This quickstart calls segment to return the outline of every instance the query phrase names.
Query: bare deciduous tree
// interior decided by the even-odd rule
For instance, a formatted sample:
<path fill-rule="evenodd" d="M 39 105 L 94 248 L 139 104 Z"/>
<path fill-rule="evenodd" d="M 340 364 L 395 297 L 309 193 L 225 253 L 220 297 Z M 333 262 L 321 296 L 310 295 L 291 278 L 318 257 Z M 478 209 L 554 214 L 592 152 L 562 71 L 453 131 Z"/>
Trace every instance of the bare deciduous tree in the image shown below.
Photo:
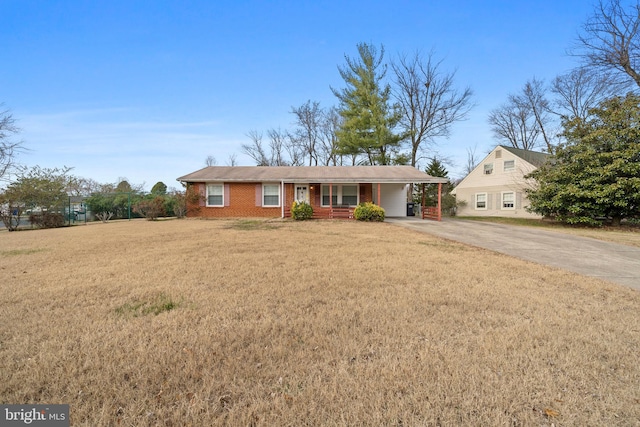
<path fill-rule="evenodd" d="M 13 140 L 12 137 L 19 132 L 19 128 L 15 125 L 15 120 L 8 110 L 0 111 L 0 181 L 5 180 L 5 176 L 16 166 L 16 156 L 22 148 L 22 141 Z"/>
<path fill-rule="evenodd" d="M 317 152 L 317 156 L 320 164 L 328 166 L 331 165 L 343 165 L 344 156 L 340 155 L 337 146 L 338 141 L 337 132 L 341 125 L 343 119 L 336 107 L 332 107 L 325 110 L 319 134 L 320 142 Z M 357 156 L 349 156 L 352 165 L 355 164 Z"/>
<path fill-rule="evenodd" d="M 509 101 L 490 112 L 488 120 L 495 137 L 501 142 L 505 142 L 516 148 L 529 149 L 533 149 L 536 145 L 539 132 L 537 125 L 529 109 L 524 105 Z"/>
<path fill-rule="evenodd" d="M 465 170 L 467 176 L 469 174 L 475 169 L 479 162 L 479 160 L 476 153 L 477 149 L 477 145 L 473 145 L 475 146 L 472 148 L 467 147 L 467 162 Z"/>
<path fill-rule="evenodd" d="M 296 128 L 293 133 L 293 138 L 295 138 L 296 144 L 303 152 L 305 157 L 308 157 L 308 166 L 318 165 L 318 147 L 320 138 L 321 126 L 324 119 L 324 112 L 319 102 L 309 100 L 299 107 L 292 107 L 291 112 L 295 117 L 295 122 Z"/>
<path fill-rule="evenodd" d="M 524 102 L 529 107 L 545 144 L 548 153 L 552 153 L 555 145 L 555 141 L 551 132 L 550 132 L 553 127 L 553 119 L 550 115 L 550 104 L 546 96 L 546 89 L 542 80 L 538 80 L 535 77 L 524 85 L 522 96 L 516 98 L 516 102 Z"/>
<path fill-rule="evenodd" d="M 595 70 L 591 68 L 579 67 L 564 75 L 557 76 L 552 83 L 550 90 L 555 96 L 552 107 L 553 111 L 563 119 L 579 118 L 585 121 L 589 115 L 589 110 L 598 106 L 601 102 L 614 96 L 624 94 L 632 84 L 628 81 L 623 82 L 612 76 L 610 72 Z"/>
<path fill-rule="evenodd" d="M 290 137 L 289 133 L 279 128 L 275 129 L 271 128 L 267 133 L 269 137 L 270 157 L 270 166 L 277 166 L 300 165 L 302 156 Z M 287 161 L 286 155 L 290 158 Z"/>
<path fill-rule="evenodd" d="M 640 2 L 637 1 L 627 9 L 622 5 L 620 0 L 600 0 L 596 6 L 592 15 L 583 26 L 582 31 L 577 40 L 577 46 L 570 53 L 583 59 L 586 66 L 602 70 L 609 71 L 613 69 L 632 79 L 640 87 Z"/>
<path fill-rule="evenodd" d="M 235 153 L 233 153 L 229 155 L 227 162 L 227 166 L 237 166 L 237 157 Z"/>
<path fill-rule="evenodd" d="M 553 151 L 552 129 L 554 124 L 550 112 L 549 102 L 546 97 L 543 82 L 534 78 L 526 83 L 520 94 L 510 94 L 506 103 L 490 112 L 488 120 L 495 137 L 501 141 L 509 143 L 512 147 L 528 150 L 532 150 L 539 147 L 539 139 L 541 135 L 549 152 Z"/>
<path fill-rule="evenodd" d="M 423 150 L 437 138 L 448 137 L 451 131 L 451 127 L 455 122 L 464 120 L 473 106 L 471 100 L 473 93 L 469 86 L 459 91 L 454 84 L 455 72 L 448 73 L 441 70 L 442 61 L 436 61 L 432 51 L 425 58 L 421 53 L 417 52 L 412 56 L 401 55 L 397 62 L 391 64 L 395 77 L 395 86 L 394 93 L 402 114 L 401 125 L 409 136 L 411 144 L 411 165 L 415 166 L 418 160 L 419 152 Z"/>
<path fill-rule="evenodd" d="M 250 157 L 255 161 L 257 166 L 270 166 L 270 162 L 262 145 L 262 140 L 263 136 L 262 133 L 255 130 L 252 130 L 247 133 L 247 137 L 251 138 L 252 144 L 242 144 L 241 146 L 242 152 Z"/>
<path fill-rule="evenodd" d="M 268 152 L 263 146 L 262 140 L 263 136 L 260 132 L 253 130 L 246 135 L 252 140 L 252 144 L 241 144 L 242 152 L 252 158 L 258 166 L 276 166 L 301 165 L 301 156 L 299 151 L 293 142 L 288 132 L 278 129 L 270 129 L 267 133 L 269 137 Z"/>
<path fill-rule="evenodd" d="M 214 156 L 210 155 L 209 154 L 205 160 L 205 163 L 208 167 L 217 165 L 217 161 Z"/>

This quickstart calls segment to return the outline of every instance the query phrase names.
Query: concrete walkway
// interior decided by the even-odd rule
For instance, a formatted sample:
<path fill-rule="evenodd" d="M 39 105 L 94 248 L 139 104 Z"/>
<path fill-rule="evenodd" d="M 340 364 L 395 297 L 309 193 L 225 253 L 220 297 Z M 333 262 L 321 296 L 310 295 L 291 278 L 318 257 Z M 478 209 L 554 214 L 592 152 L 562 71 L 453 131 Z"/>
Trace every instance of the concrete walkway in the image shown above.
<path fill-rule="evenodd" d="M 626 286 L 640 290 L 640 248 L 601 241 L 594 239 L 534 228 L 482 222 L 447 219 L 440 222 L 409 218 L 386 218 L 386 222 L 436 236 L 487 249 L 537 263 L 552 266 Z"/>

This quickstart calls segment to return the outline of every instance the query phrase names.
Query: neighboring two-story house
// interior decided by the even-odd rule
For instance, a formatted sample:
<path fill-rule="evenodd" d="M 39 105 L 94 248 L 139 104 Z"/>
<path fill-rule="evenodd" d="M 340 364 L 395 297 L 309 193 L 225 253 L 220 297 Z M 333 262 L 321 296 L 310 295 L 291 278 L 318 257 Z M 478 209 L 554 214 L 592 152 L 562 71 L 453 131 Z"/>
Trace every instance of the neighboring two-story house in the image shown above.
<path fill-rule="evenodd" d="M 529 204 L 526 196 L 525 189 L 533 185 L 533 181 L 523 178 L 529 173 L 541 166 L 548 158 L 549 154 L 503 146 L 496 146 L 481 163 L 458 184 L 452 192 L 455 196 L 458 203 L 457 216 L 486 216 L 507 217 L 514 216 L 519 217 L 540 218 L 535 214 L 529 213 L 526 209 Z"/>

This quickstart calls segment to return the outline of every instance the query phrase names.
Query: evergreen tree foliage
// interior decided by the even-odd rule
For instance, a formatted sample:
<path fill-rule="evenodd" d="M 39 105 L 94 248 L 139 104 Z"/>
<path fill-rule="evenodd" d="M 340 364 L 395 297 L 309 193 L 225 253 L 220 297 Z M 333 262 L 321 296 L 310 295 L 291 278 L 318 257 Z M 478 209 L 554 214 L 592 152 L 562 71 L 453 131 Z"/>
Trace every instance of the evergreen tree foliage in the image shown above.
<path fill-rule="evenodd" d="M 165 195 L 167 192 L 167 186 L 163 182 L 159 181 L 152 187 L 151 192 L 152 194 L 157 195 Z"/>
<path fill-rule="evenodd" d="M 453 215 L 455 212 L 456 201 L 455 196 L 451 194 L 453 187 L 450 181 L 442 184 L 441 193 L 441 208 L 444 215 L 448 214 Z M 436 157 L 432 157 L 429 163 L 425 169 L 425 173 L 435 177 L 445 178 L 449 179 L 448 172 L 443 162 Z M 425 187 L 425 206 L 430 207 L 437 206 L 438 184 L 427 184 Z M 423 200 L 422 193 L 422 184 L 414 185 L 414 203 L 421 204 Z"/>
<path fill-rule="evenodd" d="M 600 225 L 606 220 L 611 220 L 614 225 L 619 225 L 622 219 L 640 219 L 640 97 L 630 93 L 624 98 L 616 97 L 604 102 L 597 108 L 591 110 L 589 119 L 576 118 L 563 124 L 566 143 L 558 147 L 553 160 L 527 176 L 537 180 L 537 188 L 529 190 L 530 210 L 541 215 L 554 217 L 561 221 L 572 224 Z"/>
<path fill-rule="evenodd" d="M 116 192 L 132 192 L 132 188 L 128 181 L 126 180 L 121 180 L 116 187 Z"/>
<path fill-rule="evenodd" d="M 357 47 L 359 56 L 356 60 L 345 55 L 346 67 L 339 67 L 339 71 L 347 86 L 341 90 L 331 89 L 340 102 L 339 113 L 344 120 L 337 132 L 337 144 L 338 152 L 343 155 L 365 155 L 367 163 L 384 165 L 392 163 L 392 148 L 398 146 L 403 137 L 393 132 L 399 122 L 400 115 L 390 102 L 391 88 L 389 84 L 385 84 L 386 65 L 382 63 L 384 55 L 384 46 L 379 51 L 375 46 L 361 42 Z"/>

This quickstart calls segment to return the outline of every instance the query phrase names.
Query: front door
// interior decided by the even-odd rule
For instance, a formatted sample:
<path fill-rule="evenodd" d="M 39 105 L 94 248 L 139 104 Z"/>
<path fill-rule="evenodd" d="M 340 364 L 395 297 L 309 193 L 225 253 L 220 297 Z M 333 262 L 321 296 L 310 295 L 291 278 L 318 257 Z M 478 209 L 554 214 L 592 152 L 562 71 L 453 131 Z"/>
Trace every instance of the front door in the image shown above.
<path fill-rule="evenodd" d="M 308 185 L 304 184 L 296 184 L 295 189 L 295 200 L 298 202 L 304 202 L 309 203 L 309 198 Z"/>

